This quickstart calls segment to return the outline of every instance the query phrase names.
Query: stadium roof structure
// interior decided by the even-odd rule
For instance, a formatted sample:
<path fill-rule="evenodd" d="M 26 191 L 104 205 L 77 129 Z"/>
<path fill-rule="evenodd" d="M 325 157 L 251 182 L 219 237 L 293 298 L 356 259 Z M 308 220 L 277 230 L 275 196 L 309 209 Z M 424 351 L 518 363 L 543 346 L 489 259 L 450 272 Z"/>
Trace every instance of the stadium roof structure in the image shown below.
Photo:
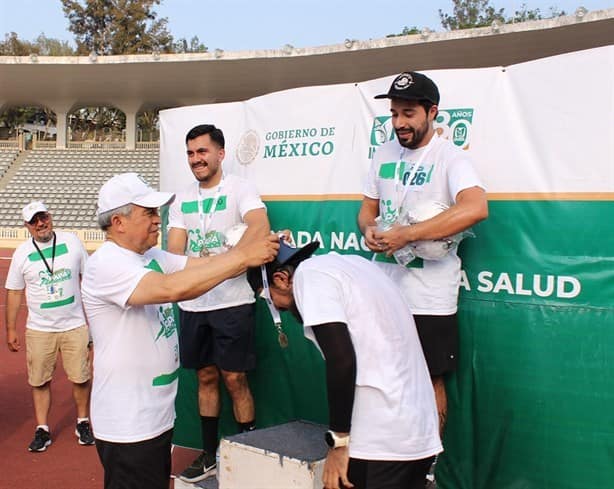
<path fill-rule="evenodd" d="M 24 57 L 0 56 L 0 108 L 18 105 L 43 105 L 55 111 L 58 116 L 58 147 L 65 145 L 65 116 L 76 108 L 85 106 L 112 105 L 127 113 L 127 127 L 134 126 L 137 112 L 152 107 L 172 107 L 244 100 L 264 94 L 291 88 L 362 81 L 394 74 L 406 69 L 423 70 L 504 66 L 554 55 L 609 45 L 614 42 L 614 8 L 589 12 L 581 7 L 572 15 L 514 24 L 494 24 L 488 27 L 444 32 L 433 32 L 426 29 L 419 34 L 363 41 L 347 39 L 341 44 L 317 47 L 298 48 L 288 45 L 281 49 L 227 52 L 220 50 L 206 53 L 160 54 L 114 56 L 48 57 L 32 55 Z M 127 130 L 127 147 L 134 147 L 134 131 Z"/>

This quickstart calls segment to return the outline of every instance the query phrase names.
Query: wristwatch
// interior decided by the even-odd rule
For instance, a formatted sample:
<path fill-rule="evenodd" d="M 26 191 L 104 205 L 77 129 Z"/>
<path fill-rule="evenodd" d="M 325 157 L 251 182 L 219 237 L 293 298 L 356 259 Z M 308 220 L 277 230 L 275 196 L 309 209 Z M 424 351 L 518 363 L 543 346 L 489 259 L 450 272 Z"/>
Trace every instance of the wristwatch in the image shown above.
<path fill-rule="evenodd" d="M 334 431 L 328 430 L 325 434 L 325 440 L 327 444 L 330 448 L 337 448 L 347 446 L 349 445 L 350 437 L 349 435 L 343 436 L 338 436 Z"/>

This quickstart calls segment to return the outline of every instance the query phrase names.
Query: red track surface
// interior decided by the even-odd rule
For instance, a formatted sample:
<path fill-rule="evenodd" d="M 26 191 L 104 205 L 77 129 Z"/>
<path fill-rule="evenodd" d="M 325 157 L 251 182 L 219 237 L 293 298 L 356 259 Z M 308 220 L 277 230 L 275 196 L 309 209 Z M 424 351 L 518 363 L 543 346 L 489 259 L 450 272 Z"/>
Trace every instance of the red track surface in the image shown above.
<path fill-rule="evenodd" d="M 52 404 L 49 422 L 53 443 L 44 453 L 31 453 L 27 449 L 35 430 L 35 423 L 30 389 L 27 383 L 24 334 L 26 308 L 23 304 L 19 314 L 18 329 L 22 346 L 18 353 L 10 352 L 6 344 L 5 321 L 5 293 L 4 286 L 12 250 L 0 250 L 0 314 L 2 318 L 0 332 L 0 489 L 101 489 L 103 485 L 103 471 L 98 459 L 95 447 L 78 445 L 74 431 L 76 419 L 76 414 L 71 392 L 71 386 L 59 361 L 52 384 Z M 191 451 L 176 449 L 173 458 L 174 466 L 180 470 L 189 463 L 194 455 Z"/>

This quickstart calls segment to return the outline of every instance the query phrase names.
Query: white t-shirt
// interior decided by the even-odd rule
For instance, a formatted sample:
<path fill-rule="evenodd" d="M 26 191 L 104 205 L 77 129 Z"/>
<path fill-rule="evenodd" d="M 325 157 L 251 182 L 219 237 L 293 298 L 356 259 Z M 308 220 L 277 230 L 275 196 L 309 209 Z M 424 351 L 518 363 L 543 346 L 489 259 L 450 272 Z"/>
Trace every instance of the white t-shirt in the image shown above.
<path fill-rule="evenodd" d="M 66 331 L 85 325 L 85 318 L 82 306 L 80 288 L 80 277 L 83 272 L 88 255 L 82 243 L 75 234 L 56 230 L 55 258 L 53 258 L 53 239 L 45 243 L 36 243 L 41 253 L 36 249 L 31 238 L 24 242 L 14 252 L 7 276 L 5 287 L 10 290 L 25 290 L 28 313 L 26 327 L 33 330 L 52 332 Z M 46 267 L 45 260 L 53 272 L 52 277 Z"/>
<path fill-rule="evenodd" d="M 374 155 L 363 192 L 367 197 L 379 200 L 381 216 L 397 211 L 401 199 L 405 210 L 424 203 L 440 202 L 450 206 L 454 204 L 457 194 L 462 190 L 476 186 L 484 188 L 466 153 L 448 141 L 435 135 L 427 146 L 413 150 L 403 148 L 396 139 L 379 147 Z M 447 315 L 456 313 L 460 280 L 460 261 L 454 248 L 441 260 L 425 260 L 417 258 L 406 267 L 399 266 L 392 257 L 388 258 L 383 254 L 378 254 L 373 258 L 401 288 L 414 314 Z M 411 172 L 416 164 L 419 164 L 417 171 Z M 407 179 L 412 176 L 407 190 Z M 399 174 L 403 177 L 404 183 L 400 182 Z"/>
<path fill-rule="evenodd" d="M 89 323 L 95 350 L 93 383 L 91 397 L 91 419 L 96 438 L 113 442 L 136 442 L 153 438 L 173 427 L 175 416 L 174 404 L 177 388 L 177 378 L 179 366 L 179 352 L 176 321 L 171 303 L 141 306 L 129 306 L 127 301 L 145 274 L 154 272 L 171 273 L 185 268 L 187 257 L 168 253 L 158 249 L 152 249 L 143 254 L 139 254 L 107 241 L 88 260 L 82 284 L 83 302 Z"/>
<path fill-rule="evenodd" d="M 235 175 L 225 174 L 221 184 L 209 189 L 199 189 L 199 185 L 196 181 L 177 194 L 170 208 L 168 228 L 185 229 L 187 237 L 186 256 L 197 257 L 203 247 L 214 248 L 220 242 L 213 239 L 205 239 L 204 227 L 208 233 L 217 231 L 220 238 L 231 227 L 243 222 L 244 217 L 249 211 L 265 207 L 254 185 L 246 180 Z M 181 309 L 188 311 L 207 311 L 253 303 L 255 299 L 244 273 L 240 276 L 228 279 L 196 299 L 180 302 Z M 214 212 L 210 212 L 214 201 L 216 202 Z"/>
<path fill-rule="evenodd" d="M 433 389 L 412 316 L 396 285 L 378 267 L 358 256 L 330 253 L 305 260 L 298 266 L 293 279 L 293 295 L 305 327 L 305 336 L 317 344 L 311 326 L 340 321 L 347 325 L 356 355 L 357 372 L 349 451 L 351 457 L 370 460 L 417 460 L 437 454 L 442 450 L 438 428 L 438 419 Z"/>

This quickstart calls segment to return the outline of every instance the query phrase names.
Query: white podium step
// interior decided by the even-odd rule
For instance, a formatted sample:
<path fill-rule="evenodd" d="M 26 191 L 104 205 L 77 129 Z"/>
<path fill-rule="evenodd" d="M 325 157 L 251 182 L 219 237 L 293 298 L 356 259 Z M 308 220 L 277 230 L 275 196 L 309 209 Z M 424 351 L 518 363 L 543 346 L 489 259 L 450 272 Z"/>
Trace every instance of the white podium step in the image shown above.
<path fill-rule="evenodd" d="M 323 465 L 327 450 L 324 438 L 326 426 L 304 421 L 295 421 L 286 424 L 239 434 L 223 439 L 220 445 L 220 465 L 218 469 L 219 489 L 321 489 Z"/>

